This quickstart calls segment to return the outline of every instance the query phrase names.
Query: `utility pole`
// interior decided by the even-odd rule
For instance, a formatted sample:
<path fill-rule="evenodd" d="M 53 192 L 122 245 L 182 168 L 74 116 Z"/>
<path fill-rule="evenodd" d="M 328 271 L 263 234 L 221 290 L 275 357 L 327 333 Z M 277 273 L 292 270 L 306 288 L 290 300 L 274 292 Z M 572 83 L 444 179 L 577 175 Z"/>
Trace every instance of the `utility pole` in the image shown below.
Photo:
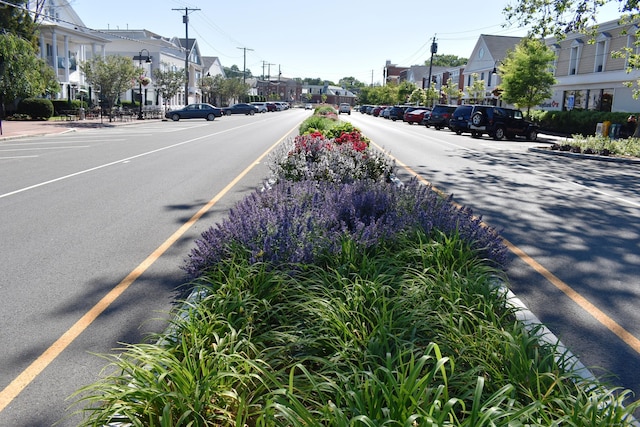
<path fill-rule="evenodd" d="M 254 50 L 244 47 L 237 47 L 237 49 L 240 49 L 244 51 L 244 55 L 243 72 L 243 84 L 246 84 L 246 54 L 247 50 L 252 51 Z"/>
<path fill-rule="evenodd" d="M 199 11 L 200 9 L 184 7 L 183 23 L 185 24 L 185 48 L 186 52 L 185 57 L 185 86 L 184 103 L 185 107 L 188 103 L 189 83 L 189 59 L 190 53 L 188 31 L 188 24 L 189 20 L 188 16 L 189 12 L 195 11 Z M 182 9 L 171 9 L 177 11 L 182 11 Z"/>
<path fill-rule="evenodd" d="M 271 65 L 277 65 L 272 63 L 266 63 L 268 72 L 267 76 L 268 84 L 268 92 L 267 96 L 268 98 L 271 94 L 271 84 L 270 73 L 270 69 Z"/>
<path fill-rule="evenodd" d="M 431 79 L 432 73 L 433 57 L 436 52 L 437 54 L 437 46 L 436 39 L 435 35 L 433 36 L 431 47 L 431 56 L 429 70 L 428 84 L 427 89 L 431 89 Z"/>

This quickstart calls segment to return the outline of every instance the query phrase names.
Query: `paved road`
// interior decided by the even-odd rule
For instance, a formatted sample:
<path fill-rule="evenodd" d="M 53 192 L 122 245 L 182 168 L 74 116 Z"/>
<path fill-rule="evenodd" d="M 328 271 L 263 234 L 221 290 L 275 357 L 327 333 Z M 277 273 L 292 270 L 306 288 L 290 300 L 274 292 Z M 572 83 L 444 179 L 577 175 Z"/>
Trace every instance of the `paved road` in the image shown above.
<path fill-rule="evenodd" d="M 414 125 L 353 113 L 348 119 L 413 171 L 447 194 L 453 194 L 457 202 L 470 207 L 491 225 L 503 231 L 503 236 L 520 251 L 533 258 L 528 263 L 514 254 L 509 272 L 512 291 L 598 376 L 616 375 L 615 384 L 631 389 L 640 397 L 640 238 L 640 185 L 638 165 L 634 165 L 570 159 L 528 152 L 528 147 L 549 144 L 534 144 L 524 141 L 495 141 L 488 138 L 476 139 Z"/>
<path fill-rule="evenodd" d="M 180 267 L 199 233 L 227 215 L 228 209 L 248 192 L 256 190 L 267 175 L 267 168 L 258 158 L 311 113 L 306 110 L 293 110 L 262 115 L 224 117 L 211 122 L 200 120 L 146 123 L 121 128 L 80 131 L 57 136 L 13 139 L 0 144 L 0 242 L 0 343 L 0 426 L 22 427 L 49 426 L 68 414 L 66 397 L 83 385 L 94 381 L 106 362 L 90 353 L 109 353 L 121 343 L 140 343 L 149 332 L 162 332 L 179 286 L 185 280 Z M 200 221 L 189 221 L 210 202 Z M 62 426 L 76 425 L 77 417 L 61 422 Z"/>

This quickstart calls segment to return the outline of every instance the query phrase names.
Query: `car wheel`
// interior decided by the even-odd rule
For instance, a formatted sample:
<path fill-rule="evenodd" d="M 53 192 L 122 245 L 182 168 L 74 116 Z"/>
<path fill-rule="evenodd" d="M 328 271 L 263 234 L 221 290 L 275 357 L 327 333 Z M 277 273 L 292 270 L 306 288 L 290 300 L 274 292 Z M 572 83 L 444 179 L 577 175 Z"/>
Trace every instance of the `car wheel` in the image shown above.
<path fill-rule="evenodd" d="M 527 139 L 531 141 L 536 141 L 537 139 L 537 131 L 534 129 L 532 129 L 527 132 Z"/>
<path fill-rule="evenodd" d="M 505 131 L 504 128 L 500 127 L 496 128 L 493 136 L 495 140 L 500 140 L 504 139 L 505 135 Z"/>
<path fill-rule="evenodd" d="M 253 110 L 249 112 L 249 115 L 254 115 L 255 114 L 255 110 L 254 112 Z"/>
<path fill-rule="evenodd" d="M 463 133 L 461 131 L 457 130 L 454 132 L 458 135 L 461 135 Z"/>
<path fill-rule="evenodd" d="M 473 114 L 471 118 L 471 123 L 475 126 L 481 126 L 484 120 L 483 114 L 481 112 L 477 112 Z"/>
<path fill-rule="evenodd" d="M 172 120 L 174 121 L 178 121 L 180 118 L 179 114 L 173 114 L 171 117 Z"/>
<path fill-rule="evenodd" d="M 435 129 L 439 131 L 440 130 L 443 128 L 440 126 L 435 126 Z"/>
<path fill-rule="evenodd" d="M 207 115 L 206 120 L 209 121 L 213 121 L 215 119 L 215 115 L 212 113 L 211 113 Z"/>
<path fill-rule="evenodd" d="M 479 138 L 481 135 L 481 133 L 476 132 L 472 132 L 471 135 L 474 138 Z"/>

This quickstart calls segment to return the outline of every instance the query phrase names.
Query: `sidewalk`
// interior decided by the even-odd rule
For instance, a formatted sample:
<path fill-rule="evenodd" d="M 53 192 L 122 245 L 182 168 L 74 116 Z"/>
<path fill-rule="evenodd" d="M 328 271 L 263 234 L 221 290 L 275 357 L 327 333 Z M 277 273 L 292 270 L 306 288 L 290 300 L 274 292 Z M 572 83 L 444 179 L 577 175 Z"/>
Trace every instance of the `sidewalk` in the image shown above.
<path fill-rule="evenodd" d="M 56 120 L 42 121 L 24 121 L 2 120 L 1 123 L 2 134 L 0 136 L 0 143 L 5 140 L 29 136 L 35 136 L 59 134 L 85 129 L 91 129 L 112 127 L 136 124 L 147 122 L 157 122 L 161 119 L 129 120 L 130 121 L 115 120 L 110 123 L 108 117 L 101 118 L 69 121 Z"/>

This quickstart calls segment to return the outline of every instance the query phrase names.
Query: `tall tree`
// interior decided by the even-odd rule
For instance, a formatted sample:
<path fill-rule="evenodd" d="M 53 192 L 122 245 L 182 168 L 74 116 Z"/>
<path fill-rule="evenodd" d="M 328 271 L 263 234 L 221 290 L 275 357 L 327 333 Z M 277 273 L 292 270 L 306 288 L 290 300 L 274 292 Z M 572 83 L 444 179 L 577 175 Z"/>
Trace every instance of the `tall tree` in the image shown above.
<path fill-rule="evenodd" d="M 445 85 L 441 86 L 441 91 L 446 95 L 446 101 L 449 105 L 455 98 L 457 100 L 463 96 L 463 92 L 459 89 L 458 85 L 454 83 L 450 76 Z"/>
<path fill-rule="evenodd" d="M 498 69 L 498 73 L 502 79 L 499 87 L 502 91 L 501 97 L 506 103 L 514 104 L 520 108 L 526 108 L 528 116 L 531 108 L 539 104 L 553 95 L 552 87 L 556 82 L 553 73 L 550 69 L 550 65 L 554 59 L 555 55 L 542 41 L 525 37 L 514 49 L 508 52 Z"/>
<path fill-rule="evenodd" d="M 121 94 L 134 87 L 137 81 L 138 76 L 144 71 L 140 68 L 135 66 L 132 58 L 124 56 L 111 55 L 104 59 L 101 57 L 95 57 L 81 64 L 80 68 L 85 75 L 85 79 L 88 84 L 100 91 L 102 97 L 108 104 L 108 108 L 112 108 Z"/>
<path fill-rule="evenodd" d="M 37 26 L 27 8 L 28 0 L 7 0 L 0 4 L 0 26 L 6 33 L 10 33 L 29 41 L 33 48 L 37 50 L 38 42 L 38 35 Z M 38 0 L 36 7 L 37 11 L 42 8 L 43 2 Z"/>
<path fill-rule="evenodd" d="M 484 100 L 486 91 L 486 84 L 484 80 L 480 80 L 478 73 L 471 73 L 472 84 L 470 86 L 466 86 L 465 89 L 470 100 L 477 102 Z"/>
<path fill-rule="evenodd" d="M 156 68 L 153 73 L 155 79 L 154 84 L 155 89 L 162 95 L 165 106 L 167 101 L 178 93 L 183 86 L 185 79 L 185 74 L 184 69 L 174 70 L 170 69 L 169 64 L 162 63 L 160 68 Z"/>
<path fill-rule="evenodd" d="M 408 101 L 417 105 L 425 105 L 426 103 L 426 93 L 424 89 L 420 88 L 416 88 L 411 94 L 409 97 Z"/>
<path fill-rule="evenodd" d="M 8 33 L 0 34 L 0 117 L 5 115 L 4 105 L 19 99 L 34 96 L 43 96 L 49 93 L 54 93 L 58 91 L 59 87 L 52 69 L 41 59 L 37 57 L 36 52 L 31 43 L 16 35 Z"/>

